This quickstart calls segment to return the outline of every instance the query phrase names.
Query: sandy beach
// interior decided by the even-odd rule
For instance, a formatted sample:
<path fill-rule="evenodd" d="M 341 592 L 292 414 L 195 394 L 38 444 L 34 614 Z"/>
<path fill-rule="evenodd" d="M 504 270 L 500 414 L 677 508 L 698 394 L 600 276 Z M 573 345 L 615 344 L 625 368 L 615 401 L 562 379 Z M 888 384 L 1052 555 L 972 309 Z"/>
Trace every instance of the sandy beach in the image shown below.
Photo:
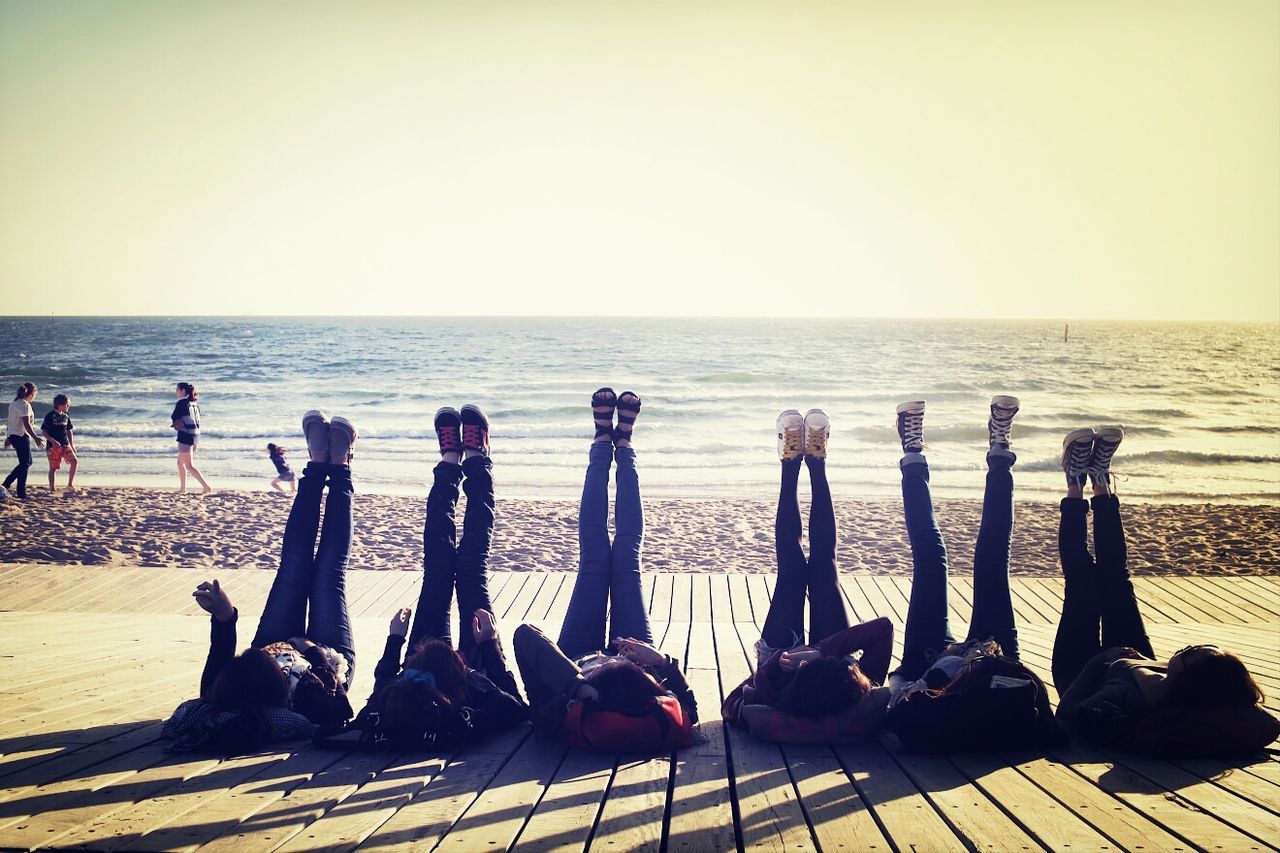
<path fill-rule="evenodd" d="M 0 503 L 0 562 L 240 569 L 275 569 L 291 498 L 273 493 L 222 491 L 204 497 L 140 488 L 92 488 L 53 497 L 36 487 L 29 501 Z M 1132 570 L 1139 574 L 1280 574 L 1280 506 L 1130 504 L 1125 507 Z M 645 568 L 653 570 L 752 573 L 773 572 L 773 502 L 756 500 L 646 500 Z M 576 501 L 501 500 L 491 563 L 493 571 L 569 571 L 576 568 Z M 358 493 L 352 568 L 419 571 L 424 499 Z M 910 553 L 898 502 L 837 500 L 840 569 L 880 574 L 910 574 Z M 1059 572 L 1056 549 L 1057 504 L 1025 501 L 1018 503 L 1013 546 L 1014 575 L 1055 575 Z M 980 501 L 939 500 L 936 511 L 957 573 L 968 573 L 981 510 Z"/>

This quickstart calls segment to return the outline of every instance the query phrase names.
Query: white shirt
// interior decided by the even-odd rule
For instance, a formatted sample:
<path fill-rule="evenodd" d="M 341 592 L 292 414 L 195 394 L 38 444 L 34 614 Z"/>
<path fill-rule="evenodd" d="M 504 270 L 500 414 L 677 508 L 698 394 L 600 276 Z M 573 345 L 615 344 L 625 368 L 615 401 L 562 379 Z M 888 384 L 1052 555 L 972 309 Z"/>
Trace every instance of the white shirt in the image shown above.
<path fill-rule="evenodd" d="M 36 428 L 33 410 L 29 402 L 23 398 L 19 398 L 10 403 L 8 414 L 8 434 L 15 436 L 28 435 L 22 421 L 24 417 L 31 419 L 31 427 L 34 432 Z"/>

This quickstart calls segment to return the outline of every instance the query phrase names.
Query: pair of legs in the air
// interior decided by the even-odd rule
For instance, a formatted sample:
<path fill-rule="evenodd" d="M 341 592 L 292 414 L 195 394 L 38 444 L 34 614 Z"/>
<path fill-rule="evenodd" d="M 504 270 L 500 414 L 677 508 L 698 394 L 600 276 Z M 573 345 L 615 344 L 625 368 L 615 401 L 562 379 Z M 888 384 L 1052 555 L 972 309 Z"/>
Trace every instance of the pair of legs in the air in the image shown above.
<path fill-rule="evenodd" d="M 1127 550 L 1118 499 L 1111 489 L 1110 462 L 1124 435 L 1120 428 L 1074 430 L 1064 439 L 1063 466 L 1067 480 L 1067 495 L 1061 502 L 1059 549 L 1065 583 L 1064 603 L 1054 645 L 1052 666 L 1055 684 L 1060 694 L 1065 692 L 1089 660 L 1106 648 L 1130 647 L 1151 660 L 1155 657 L 1141 617 L 1127 567 Z M 1091 506 L 1094 514 L 1094 556 L 1089 553 L 1087 519 Z M 1084 499 L 1086 476 L 1092 483 L 1092 499 Z"/>
<path fill-rule="evenodd" d="M 601 388 L 591 397 L 596 431 L 589 453 L 578 519 L 579 569 L 557 645 L 570 659 L 605 649 L 611 639 L 627 638 L 651 645 L 652 637 L 643 596 L 640 571 L 644 529 L 644 518 L 632 433 L 642 400 L 631 391 L 616 395 L 611 388 Z M 611 463 L 616 463 L 615 534 L 611 544 L 608 531 L 608 488 Z M 606 610 L 611 622 L 606 636 Z M 615 407 L 618 423 L 614 427 Z"/>
<path fill-rule="evenodd" d="M 912 401 L 898 406 L 898 429 L 904 453 L 900 463 L 905 519 L 913 557 L 913 580 L 905 632 L 903 658 L 896 674 L 910 681 L 922 677 L 933 658 L 955 642 L 948 624 L 948 554 L 934 515 L 927 462 L 923 454 L 924 401 Z M 1010 425 L 1019 408 L 1016 397 L 996 396 L 990 405 L 988 467 L 981 522 L 974 557 L 974 606 L 966 642 L 994 639 L 1007 657 L 1018 658 L 1017 636 L 1009 586 L 1009 566 L 1013 519 L 1013 480 L 1011 469 L 1017 458 L 1010 448 Z"/>
<path fill-rule="evenodd" d="M 352 510 L 353 488 L 349 463 L 358 432 L 346 418 L 335 418 L 331 423 L 323 413 L 313 409 L 304 416 L 303 423 L 310 459 L 305 469 L 286 525 L 279 566 L 252 644 L 255 648 L 303 637 L 340 654 L 347 663 L 346 681 L 349 685 L 355 666 L 354 640 L 345 595 L 345 574 L 352 542 L 353 517 Z M 323 526 L 321 522 L 321 501 L 325 503 Z M 323 499 L 326 483 L 329 497 Z"/>
<path fill-rule="evenodd" d="M 433 419 L 442 457 L 434 470 L 434 481 L 428 496 L 424 529 L 423 583 L 408 644 L 411 652 L 422 638 L 435 638 L 451 644 L 450 609 L 456 588 L 459 614 L 458 648 L 466 658 L 475 645 L 472 627 L 477 611 L 493 612 L 488 589 L 487 563 L 495 526 L 495 501 L 489 445 L 489 421 L 482 411 L 474 405 L 465 405 L 460 412 L 449 407 L 441 408 Z M 457 539 L 456 509 L 461 487 L 467 498 L 461 541 Z"/>
<path fill-rule="evenodd" d="M 775 525 L 775 545 L 778 568 L 774 591 L 762 631 L 762 647 L 756 651 L 762 661 L 774 650 L 790 648 L 804 643 L 803 616 L 806 594 L 810 607 L 809 643 L 813 644 L 849 627 L 850 621 L 837 580 L 835 513 L 826 473 L 827 440 L 830 432 L 830 420 L 821 410 L 813 409 L 804 416 L 795 410 L 784 411 L 777 420 L 781 474 L 781 485 Z M 798 483 L 802 463 L 808 466 L 812 493 L 809 527 L 810 556 L 806 559 L 801 546 L 802 526 L 798 495 Z"/>

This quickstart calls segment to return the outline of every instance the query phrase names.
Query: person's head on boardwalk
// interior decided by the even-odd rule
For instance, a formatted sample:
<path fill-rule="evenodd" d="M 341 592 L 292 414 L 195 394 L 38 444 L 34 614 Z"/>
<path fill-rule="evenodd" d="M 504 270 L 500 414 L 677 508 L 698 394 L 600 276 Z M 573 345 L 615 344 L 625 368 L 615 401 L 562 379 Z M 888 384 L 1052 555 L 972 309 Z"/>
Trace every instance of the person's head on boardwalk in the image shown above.
<path fill-rule="evenodd" d="M 819 719 L 853 708 L 872 688 L 871 682 L 856 664 L 847 662 L 844 658 L 821 656 L 799 663 L 795 674 L 782 691 L 775 706 L 778 711 L 805 719 Z"/>
<path fill-rule="evenodd" d="M 650 674 L 633 661 L 619 655 L 607 659 L 588 673 L 585 679 L 599 695 L 598 703 L 602 707 L 625 712 L 642 710 L 652 705 L 656 697 L 664 695 L 666 691 Z"/>
<path fill-rule="evenodd" d="M 1168 692 L 1170 705 L 1196 709 L 1242 706 L 1247 707 L 1259 704 L 1264 698 L 1263 692 L 1244 664 L 1237 656 L 1212 645 L 1192 645 L 1179 650 L 1169 660 L 1167 668 Z"/>
<path fill-rule="evenodd" d="M 421 673 L 429 676 L 430 685 L 452 703 L 463 703 L 466 699 L 467 670 L 462 658 L 448 643 L 436 638 L 428 637 L 419 642 L 405 662 L 406 673 Z"/>
<path fill-rule="evenodd" d="M 251 647 L 229 661 L 216 678 L 206 699 L 220 711 L 241 711 L 244 729 L 241 733 L 246 746 L 259 747 L 271 741 L 271 725 L 267 712 L 273 708 L 287 708 L 289 704 L 288 682 L 273 658 L 261 649 Z"/>

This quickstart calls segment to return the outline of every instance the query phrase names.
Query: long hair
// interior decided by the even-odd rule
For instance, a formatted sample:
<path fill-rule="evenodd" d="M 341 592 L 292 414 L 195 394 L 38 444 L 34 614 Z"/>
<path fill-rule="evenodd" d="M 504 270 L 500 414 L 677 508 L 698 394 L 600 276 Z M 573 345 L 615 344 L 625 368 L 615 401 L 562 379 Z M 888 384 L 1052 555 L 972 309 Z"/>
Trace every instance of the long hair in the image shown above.
<path fill-rule="evenodd" d="M 198 398 L 198 392 L 195 385 L 193 383 L 185 382 L 178 382 L 176 386 L 178 390 L 183 392 L 187 399 L 195 402 Z"/>
<path fill-rule="evenodd" d="M 240 711 L 241 717 L 240 736 L 244 747 L 256 749 L 270 742 L 272 737 L 272 727 L 268 712 L 271 708 L 288 707 L 288 687 L 286 679 L 273 659 L 265 652 L 256 648 L 250 648 L 227 663 L 214 682 L 206 699 L 220 711 Z"/>
<path fill-rule="evenodd" d="M 428 638 L 419 642 L 405 662 L 405 669 L 413 669 L 428 673 L 434 678 L 436 689 L 453 703 L 464 703 L 467 699 L 467 669 L 461 657 L 447 643 L 435 638 Z"/>
<path fill-rule="evenodd" d="M 649 673 L 632 661 L 620 658 L 609 664 L 593 670 L 586 675 L 586 681 L 599 692 L 601 705 L 619 711 L 637 711 L 648 707 L 657 696 L 663 695 L 666 691 Z"/>
<path fill-rule="evenodd" d="M 23 399 L 37 390 L 36 386 L 32 382 L 27 382 L 19 386 L 14 400 Z"/>
<path fill-rule="evenodd" d="M 1199 657 L 1180 671 L 1167 677 L 1170 705 L 1196 709 L 1203 709 L 1233 706 L 1251 706 L 1259 703 L 1265 698 L 1262 690 L 1241 660 L 1233 654 L 1215 649 L 1205 649 Z"/>
<path fill-rule="evenodd" d="M 856 664 L 850 664 L 838 657 L 820 657 L 801 665 L 784 688 L 775 704 L 777 710 L 802 718 L 818 719 L 855 707 L 871 689 L 871 682 Z"/>

